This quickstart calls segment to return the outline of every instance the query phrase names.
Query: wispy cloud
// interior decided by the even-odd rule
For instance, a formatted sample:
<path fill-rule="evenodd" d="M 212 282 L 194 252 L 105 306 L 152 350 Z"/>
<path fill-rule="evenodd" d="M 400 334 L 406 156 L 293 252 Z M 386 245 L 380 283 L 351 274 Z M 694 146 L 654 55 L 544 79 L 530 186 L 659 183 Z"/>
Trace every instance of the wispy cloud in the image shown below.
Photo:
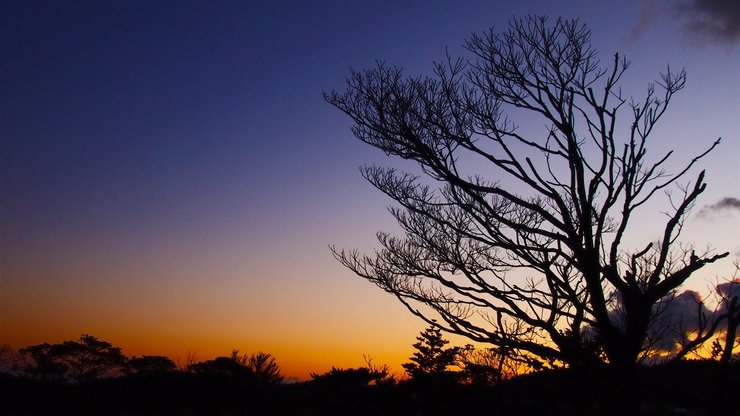
<path fill-rule="evenodd" d="M 715 214 L 724 213 L 722 212 L 740 211 L 740 199 L 732 197 L 726 197 L 714 204 L 705 206 L 699 211 L 698 216 L 706 218 Z"/>
<path fill-rule="evenodd" d="M 665 11 L 665 7 L 657 0 L 643 0 L 638 3 L 639 11 L 639 20 L 628 36 L 628 41 L 633 42 L 639 39 L 654 23 L 661 15 Z"/>

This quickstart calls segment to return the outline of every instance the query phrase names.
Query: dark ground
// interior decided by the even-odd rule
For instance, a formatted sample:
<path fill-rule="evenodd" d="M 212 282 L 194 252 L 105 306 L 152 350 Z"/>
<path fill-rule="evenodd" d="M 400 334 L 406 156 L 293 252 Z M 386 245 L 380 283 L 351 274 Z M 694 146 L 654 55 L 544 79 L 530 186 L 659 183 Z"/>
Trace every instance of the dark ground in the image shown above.
<path fill-rule="evenodd" d="M 629 374 L 606 369 L 588 372 L 565 370 L 542 372 L 516 378 L 494 388 L 454 385 L 421 385 L 410 383 L 381 386 L 361 386 L 326 384 L 311 382 L 286 385 L 261 385 L 248 381 L 180 373 L 136 375 L 74 385 L 29 380 L 7 376 L 0 377 L 0 414 L 9 415 L 382 415 L 684 415 L 694 416 L 739 415 L 738 387 L 740 383 L 740 367 L 738 363 L 727 365 L 706 361 L 687 361 L 668 366 L 639 369 Z"/>

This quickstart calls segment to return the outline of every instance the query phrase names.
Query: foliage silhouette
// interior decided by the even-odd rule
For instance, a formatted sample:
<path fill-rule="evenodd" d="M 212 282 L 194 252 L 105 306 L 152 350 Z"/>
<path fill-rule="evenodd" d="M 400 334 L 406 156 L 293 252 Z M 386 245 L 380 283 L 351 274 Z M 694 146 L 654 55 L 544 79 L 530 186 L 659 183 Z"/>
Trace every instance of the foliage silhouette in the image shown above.
<path fill-rule="evenodd" d="M 49 380 L 61 379 L 67 370 L 67 365 L 57 361 L 51 344 L 44 343 L 23 348 L 18 351 L 24 359 L 23 366 L 23 372 L 26 376 L 34 379 Z"/>
<path fill-rule="evenodd" d="M 294 384 L 255 383 L 250 376 L 240 378 L 239 374 L 252 374 L 246 368 L 249 358 L 235 350 L 231 355 L 193 364 L 192 371 L 146 371 L 157 367 L 172 368 L 168 361 L 156 356 L 134 357 L 130 362 L 152 362 L 158 365 L 139 367 L 146 376 L 135 373 L 122 374 L 118 377 L 102 377 L 83 383 L 71 383 L 60 375 L 55 380 L 0 374 L 0 413 L 9 415 L 148 414 L 232 414 L 257 415 L 349 414 L 364 415 L 417 414 L 432 415 L 479 414 L 483 408 L 503 416 L 536 414 L 607 415 L 636 414 L 675 414 L 681 408 L 690 414 L 736 414 L 736 402 L 716 398 L 731 397 L 740 381 L 739 362 L 689 361 L 650 367 L 640 367 L 634 372 L 621 372 L 613 368 L 548 370 L 501 380 L 491 387 L 482 383 L 455 384 L 402 382 L 396 384 L 368 385 L 368 375 L 381 376 L 388 373 L 388 366 L 376 366 L 366 357 L 367 368 L 334 371 L 338 378 Z M 458 364 L 464 369 L 464 362 L 499 363 L 498 355 L 479 360 L 477 356 L 465 357 L 474 350 L 467 346 L 460 351 Z M 34 351 L 49 350 L 50 343 L 30 347 Z"/>
<path fill-rule="evenodd" d="M 237 380 L 241 380 L 250 379 L 252 375 L 252 371 L 248 367 L 231 357 L 220 356 L 213 359 L 189 365 L 187 370 L 199 375 L 224 377 Z"/>
<path fill-rule="evenodd" d="M 141 374 L 162 373 L 174 371 L 178 368 L 177 367 L 174 361 L 168 357 L 156 355 L 144 355 L 146 356 L 139 357 L 133 356 L 128 363 L 129 367 L 137 373 Z"/>
<path fill-rule="evenodd" d="M 238 349 L 233 349 L 231 355 L 227 357 L 225 356 L 217 357 L 212 360 L 189 364 L 186 370 L 202 377 L 218 378 L 238 382 L 247 382 L 253 386 L 260 385 L 279 384 L 283 379 L 278 364 L 271 354 L 262 352 L 258 352 L 251 355 L 240 355 Z"/>
<path fill-rule="evenodd" d="M 14 350 L 10 345 L 6 344 L 2 344 L 0 347 L 0 373 L 11 374 L 18 370 L 19 358 Z"/>
<path fill-rule="evenodd" d="M 284 379 L 280 372 L 280 369 L 275 359 L 271 354 L 263 352 L 258 352 L 249 356 L 246 362 L 246 365 L 259 382 L 266 383 L 279 383 Z"/>
<path fill-rule="evenodd" d="M 27 359 L 23 373 L 33 378 L 46 379 L 56 379 L 67 377 L 76 382 L 87 382 L 105 376 L 119 375 L 127 366 L 127 359 L 121 352 L 120 348 L 114 347 L 108 342 L 100 340 L 93 336 L 83 334 L 78 341 L 66 341 L 60 344 L 40 344 L 20 349 L 19 353 Z"/>
<path fill-rule="evenodd" d="M 355 386 L 366 385 L 373 381 L 379 380 L 385 377 L 388 374 L 374 372 L 365 367 L 343 369 L 332 367 L 330 371 L 321 374 L 313 373 L 309 374 L 315 382 L 320 383 L 338 385 L 346 385 Z"/>
<path fill-rule="evenodd" d="M 527 363 L 522 363 L 517 361 L 503 348 L 495 348 L 477 349 L 472 345 L 468 344 L 458 350 L 457 365 L 462 369 L 459 376 L 461 382 L 472 385 L 481 386 L 494 386 L 499 384 L 504 380 L 517 376 L 521 371 L 530 369 Z"/>
<path fill-rule="evenodd" d="M 464 45 L 471 56 L 469 60 L 451 58 L 435 65 L 433 77 L 404 78 L 401 70 L 378 61 L 376 68 L 350 72 L 346 91 L 325 94 L 325 100 L 352 118 L 354 137 L 390 155 L 417 163 L 423 176 L 372 166 L 362 168 L 363 177 L 401 206 L 390 210 L 405 234 L 405 239 L 378 232 L 381 248 L 373 256 L 331 248 L 338 262 L 398 298 L 416 316 L 447 331 L 501 347 L 537 365 L 599 366 L 603 363 L 630 368 L 642 358 L 655 304 L 678 288 L 697 270 L 728 255 L 703 252 L 676 243 L 688 212 L 706 187 L 702 170 L 689 185 L 680 185 L 700 159 L 719 144 L 719 139 L 707 144 L 707 150 L 670 170 L 673 151 L 652 157 L 647 151 L 652 134 L 676 93 L 685 86 L 686 73 L 668 70 L 641 100 L 623 97 L 619 84 L 630 62 L 616 55 L 609 66 L 602 66 L 590 41 L 590 30 L 576 20 L 528 17 L 512 20 L 507 31 L 475 34 Z M 624 244 L 635 231 L 635 218 L 645 214 L 661 192 L 678 189 L 668 196 L 667 220 L 660 226 L 660 238 L 633 249 Z M 513 121 L 518 117 L 542 120 L 545 129 L 521 128 Z M 613 301 L 621 299 L 620 323 L 614 321 Z"/>
<path fill-rule="evenodd" d="M 410 360 L 412 362 L 401 364 L 413 381 L 420 382 L 451 382 L 455 380 L 456 375 L 447 368 L 456 364 L 459 347 L 443 348 L 450 342 L 442 338 L 443 337 L 440 329 L 434 326 L 429 326 L 416 338 L 418 342 L 412 345 L 416 350 Z"/>
<path fill-rule="evenodd" d="M 396 383 L 396 379 L 389 372 L 389 367 L 386 365 L 378 366 L 373 364 L 371 358 L 365 356 L 366 367 L 343 369 L 332 367 L 330 371 L 320 374 L 310 372 L 310 376 L 315 383 L 338 386 L 341 385 L 354 387 L 367 385 L 373 382 L 379 385 L 392 385 Z"/>
<path fill-rule="evenodd" d="M 122 353 L 120 348 L 114 347 L 108 342 L 100 340 L 91 335 L 83 334 L 78 341 L 66 341 L 61 344 L 52 346 L 51 351 L 53 357 L 67 367 L 69 377 L 78 382 L 90 381 L 103 376 L 109 376 L 118 374 L 127 367 L 127 359 Z"/>

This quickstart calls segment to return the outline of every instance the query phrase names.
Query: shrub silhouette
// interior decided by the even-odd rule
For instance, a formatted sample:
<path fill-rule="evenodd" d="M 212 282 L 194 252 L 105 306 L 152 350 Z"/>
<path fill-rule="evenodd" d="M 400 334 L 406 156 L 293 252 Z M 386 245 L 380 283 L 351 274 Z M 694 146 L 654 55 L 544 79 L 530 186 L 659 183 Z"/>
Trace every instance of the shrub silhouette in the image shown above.
<path fill-rule="evenodd" d="M 311 373 L 310 375 L 313 380 L 320 384 L 330 384 L 335 385 L 358 386 L 367 385 L 371 382 L 380 380 L 384 378 L 388 375 L 387 372 L 382 372 L 374 371 L 366 367 L 343 369 L 332 367 L 331 370 L 322 374 Z"/>
<path fill-rule="evenodd" d="M 389 372 L 389 368 L 386 364 L 380 366 L 373 364 L 372 360 L 369 356 L 365 355 L 363 357 L 366 363 L 366 367 L 343 369 L 332 367 L 331 370 L 322 374 L 310 373 L 311 378 L 318 384 L 325 384 L 355 386 L 360 386 L 367 385 L 372 382 L 379 385 L 392 385 L 396 383 L 396 379 Z"/>
<path fill-rule="evenodd" d="M 157 355 L 144 355 L 146 356 L 139 357 L 133 356 L 128 362 L 128 366 L 134 371 L 139 374 L 157 373 L 161 373 L 173 371 L 177 369 L 175 362 L 168 357 Z"/>
<path fill-rule="evenodd" d="M 246 379 L 252 376 L 252 372 L 249 368 L 230 357 L 221 356 L 213 359 L 189 365 L 188 370 L 198 375 L 213 376 L 221 376 L 234 379 Z"/>

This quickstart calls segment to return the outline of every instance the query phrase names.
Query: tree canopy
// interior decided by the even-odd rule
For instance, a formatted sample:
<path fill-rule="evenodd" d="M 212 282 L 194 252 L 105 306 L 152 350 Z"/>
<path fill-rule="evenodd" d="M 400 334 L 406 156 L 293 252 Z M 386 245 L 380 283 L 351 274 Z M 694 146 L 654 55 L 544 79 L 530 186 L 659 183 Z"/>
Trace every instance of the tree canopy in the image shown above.
<path fill-rule="evenodd" d="M 78 341 L 68 341 L 58 344 L 50 344 L 46 343 L 27 347 L 19 350 L 22 355 L 27 358 L 25 373 L 35 378 L 46 379 L 59 379 L 68 376 L 72 381 L 81 382 L 90 381 L 105 376 L 116 374 L 126 369 L 128 360 L 122 353 L 120 348 L 114 347 L 109 343 L 87 334 L 83 334 Z"/>

